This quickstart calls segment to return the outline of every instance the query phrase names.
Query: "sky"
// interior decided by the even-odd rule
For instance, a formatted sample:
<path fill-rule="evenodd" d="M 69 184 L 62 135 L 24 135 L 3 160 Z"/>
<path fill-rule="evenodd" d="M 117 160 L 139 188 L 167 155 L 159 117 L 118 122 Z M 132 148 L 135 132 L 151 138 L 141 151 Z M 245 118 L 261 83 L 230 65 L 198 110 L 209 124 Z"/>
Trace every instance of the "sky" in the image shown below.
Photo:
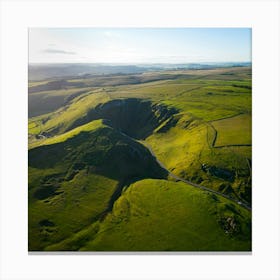
<path fill-rule="evenodd" d="M 251 62 L 251 28 L 29 28 L 29 63 L 111 63 L 115 64 L 178 63 L 236 62 Z"/>

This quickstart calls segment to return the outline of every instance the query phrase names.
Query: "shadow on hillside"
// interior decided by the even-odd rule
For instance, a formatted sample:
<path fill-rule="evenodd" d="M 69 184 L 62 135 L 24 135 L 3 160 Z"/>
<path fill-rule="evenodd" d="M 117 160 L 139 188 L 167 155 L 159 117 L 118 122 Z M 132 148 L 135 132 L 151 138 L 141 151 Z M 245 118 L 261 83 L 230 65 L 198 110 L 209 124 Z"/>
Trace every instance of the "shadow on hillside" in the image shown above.
<path fill-rule="evenodd" d="M 94 120 L 101 119 L 105 119 L 109 125 L 136 139 L 144 139 L 150 135 L 159 125 L 170 118 L 174 114 L 178 113 L 178 110 L 174 108 L 170 108 L 163 104 L 154 104 L 149 101 L 135 98 L 129 98 L 125 99 L 116 99 L 103 104 L 98 105 L 87 113 L 86 116 L 75 121 L 69 130 Z"/>

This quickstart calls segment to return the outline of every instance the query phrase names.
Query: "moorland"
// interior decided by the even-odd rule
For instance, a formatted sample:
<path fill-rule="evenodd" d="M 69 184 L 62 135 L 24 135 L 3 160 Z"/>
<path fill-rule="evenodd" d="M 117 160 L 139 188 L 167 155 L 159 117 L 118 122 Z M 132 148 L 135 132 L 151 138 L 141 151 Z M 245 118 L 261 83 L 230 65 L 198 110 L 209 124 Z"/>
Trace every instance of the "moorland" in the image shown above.
<path fill-rule="evenodd" d="M 84 73 L 80 74 L 69 72 L 60 76 L 57 69 L 51 73 L 35 70 L 29 74 L 28 95 L 29 108 L 28 131 L 28 241 L 30 251 L 251 251 L 252 135 L 252 101 L 251 66 L 236 67 L 213 67 L 205 69 L 175 69 L 133 68 L 123 71 L 119 69 L 112 72 Z"/>

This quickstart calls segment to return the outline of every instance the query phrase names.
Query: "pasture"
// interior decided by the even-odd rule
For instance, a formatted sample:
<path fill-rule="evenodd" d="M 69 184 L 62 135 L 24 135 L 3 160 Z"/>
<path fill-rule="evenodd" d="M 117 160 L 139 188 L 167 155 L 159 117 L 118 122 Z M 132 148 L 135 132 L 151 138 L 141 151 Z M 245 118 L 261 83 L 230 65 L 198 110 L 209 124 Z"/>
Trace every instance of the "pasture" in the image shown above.
<path fill-rule="evenodd" d="M 251 206 L 252 116 L 251 67 L 231 67 L 208 70 L 167 70 L 128 74 L 91 75 L 83 77 L 68 77 L 29 82 L 29 118 L 28 123 L 29 155 L 29 250 L 41 250 L 148 251 L 251 251 L 251 212 L 236 202 Z M 209 191 L 201 190 L 183 182 L 175 182 L 170 173 L 180 178 L 209 189 Z"/>

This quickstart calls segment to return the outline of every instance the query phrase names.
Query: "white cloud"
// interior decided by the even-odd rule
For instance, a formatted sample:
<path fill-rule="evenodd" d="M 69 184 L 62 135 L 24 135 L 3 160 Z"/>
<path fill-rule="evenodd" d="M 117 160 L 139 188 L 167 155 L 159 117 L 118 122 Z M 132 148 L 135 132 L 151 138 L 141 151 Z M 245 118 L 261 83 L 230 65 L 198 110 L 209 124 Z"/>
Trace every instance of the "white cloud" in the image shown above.
<path fill-rule="evenodd" d="M 68 51 L 57 49 L 45 49 L 41 52 L 49 53 L 58 54 L 68 54 L 73 55 L 77 54 L 76 52 Z"/>

